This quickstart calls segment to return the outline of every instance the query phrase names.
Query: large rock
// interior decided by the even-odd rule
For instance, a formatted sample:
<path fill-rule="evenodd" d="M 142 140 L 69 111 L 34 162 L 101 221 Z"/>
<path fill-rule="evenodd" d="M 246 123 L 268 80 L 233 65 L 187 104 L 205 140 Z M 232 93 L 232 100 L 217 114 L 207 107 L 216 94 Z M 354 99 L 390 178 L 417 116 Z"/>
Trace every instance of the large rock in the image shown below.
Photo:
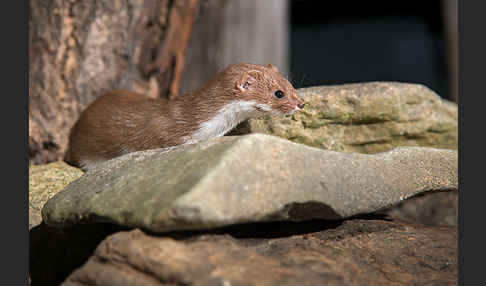
<path fill-rule="evenodd" d="M 440 148 L 457 149 L 458 143 L 457 104 L 442 99 L 431 90 L 419 84 L 388 82 L 373 82 L 369 83 L 346 84 L 331 86 L 321 86 L 299 89 L 300 93 L 308 102 L 304 110 L 290 117 L 271 117 L 252 119 L 239 125 L 230 135 L 238 135 L 252 133 L 260 133 L 271 134 L 297 142 L 325 149 L 347 152 L 374 153 L 389 150 L 397 146 L 424 146 Z M 431 225 L 457 225 L 457 192 L 455 193 L 444 193 L 428 194 L 422 197 L 404 201 L 387 213 L 395 217 Z"/>
<path fill-rule="evenodd" d="M 230 134 L 238 135 L 252 133 L 262 133 L 275 135 L 296 142 L 319 148 L 345 152 L 375 153 L 389 150 L 398 146 L 425 146 L 438 148 L 457 149 L 458 143 L 458 116 L 457 105 L 441 98 L 427 87 L 417 84 L 390 82 L 373 82 L 328 86 L 317 86 L 298 90 L 307 103 L 304 109 L 290 117 L 268 117 L 253 119 L 243 123 Z"/>
<path fill-rule="evenodd" d="M 55 162 L 44 165 L 35 165 L 29 166 L 29 229 L 30 229 L 40 224 L 42 220 L 41 214 L 41 210 L 45 203 L 58 192 L 71 182 L 80 177 L 83 173 L 81 170 L 70 166 L 63 162 Z"/>
<path fill-rule="evenodd" d="M 109 161 L 93 169 L 49 200 L 42 211 L 44 220 L 50 226 L 66 226 L 81 222 L 111 222 L 122 226 L 139 227 L 157 232 L 176 230 L 203 229 L 249 222 L 284 220 L 304 220 L 313 218 L 338 219 L 371 212 L 391 206 L 407 198 L 426 191 L 457 190 L 457 151 L 418 147 L 405 147 L 374 155 L 328 151 L 310 147 L 268 135 L 254 134 L 249 136 L 225 137 L 198 144 L 132 153 Z"/>
<path fill-rule="evenodd" d="M 246 226 L 247 230 L 237 231 L 227 230 L 221 233 L 212 233 L 194 236 L 174 238 L 148 235 L 139 230 L 119 232 L 110 236 L 99 245 L 91 258 L 81 267 L 73 272 L 61 285 L 93 285 L 196 285 L 336 285 L 457 285 L 457 227 L 427 227 L 380 220 L 355 219 L 333 224 L 318 221 L 296 224 L 275 224 Z M 301 234 L 282 231 L 299 228 Z"/>

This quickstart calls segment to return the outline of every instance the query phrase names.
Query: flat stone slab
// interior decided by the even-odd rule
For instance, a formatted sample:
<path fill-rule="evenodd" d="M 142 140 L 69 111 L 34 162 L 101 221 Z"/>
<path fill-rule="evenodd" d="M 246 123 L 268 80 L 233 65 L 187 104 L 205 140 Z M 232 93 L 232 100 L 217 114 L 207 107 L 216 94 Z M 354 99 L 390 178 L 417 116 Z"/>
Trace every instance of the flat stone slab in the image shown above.
<path fill-rule="evenodd" d="M 440 98 L 433 90 L 419 84 L 392 82 L 369 82 L 337 85 L 319 86 L 297 89 L 306 103 L 303 110 L 289 117 L 265 117 L 251 119 L 242 123 L 232 134 L 237 135 L 252 133 L 262 133 L 278 136 L 295 142 L 329 150 L 344 152 L 374 153 L 387 151 L 399 146 L 417 146 L 450 149 L 457 149 L 458 143 L 458 111 L 457 104 Z"/>
<path fill-rule="evenodd" d="M 210 233 L 182 239 L 149 235 L 139 230 L 123 231 L 109 236 L 101 243 L 84 265 L 72 272 L 61 285 L 65 286 L 139 285 L 252 285 L 332 285 L 336 286 L 369 285 L 457 285 L 458 270 L 457 251 L 457 227 L 429 227 L 398 222 L 368 219 L 353 219 L 327 226 L 321 221 L 304 222 L 297 225 L 288 224 L 246 225 L 243 231 L 226 230 L 221 233 Z M 292 228 L 294 233 L 283 233 Z"/>
<path fill-rule="evenodd" d="M 47 201 L 71 182 L 79 178 L 84 173 L 80 169 L 72 167 L 63 162 L 55 162 L 43 165 L 35 165 L 29 166 L 29 229 L 30 229 L 38 225 L 42 222 L 41 211 L 42 208 Z"/>
<path fill-rule="evenodd" d="M 458 151 L 418 147 L 404 147 L 373 155 L 329 151 L 291 142 L 274 136 L 259 134 L 243 136 L 229 136 L 196 144 L 167 149 L 159 149 L 132 153 L 101 164 L 86 173 L 48 201 L 41 212 L 46 225 L 62 227 L 77 223 L 98 222 L 108 222 L 131 227 L 138 227 L 156 232 L 202 229 L 252 222 L 288 220 L 297 221 L 314 218 L 338 219 L 375 211 L 389 207 L 407 198 L 426 191 L 457 190 L 458 181 L 457 168 Z"/>

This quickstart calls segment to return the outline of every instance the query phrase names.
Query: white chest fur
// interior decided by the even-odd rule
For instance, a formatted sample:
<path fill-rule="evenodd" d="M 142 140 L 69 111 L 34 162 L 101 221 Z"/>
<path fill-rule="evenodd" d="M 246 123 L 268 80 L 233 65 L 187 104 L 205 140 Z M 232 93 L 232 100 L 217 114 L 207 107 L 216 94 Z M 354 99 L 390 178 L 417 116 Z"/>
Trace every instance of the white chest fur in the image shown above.
<path fill-rule="evenodd" d="M 185 144 L 190 144 L 210 139 L 211 138 L 221 137 L 232 129 L 239 123 L 251 117 L 260 115 L 262 113 L 258 109 L 266 112 L 271 111 L 270 105 L 260 104 L 254 101 L 234 101 L 222 107 L 214 117 L 207 121 L 200 124 L 198 130 L 192 135 L 187 138 Z"/>

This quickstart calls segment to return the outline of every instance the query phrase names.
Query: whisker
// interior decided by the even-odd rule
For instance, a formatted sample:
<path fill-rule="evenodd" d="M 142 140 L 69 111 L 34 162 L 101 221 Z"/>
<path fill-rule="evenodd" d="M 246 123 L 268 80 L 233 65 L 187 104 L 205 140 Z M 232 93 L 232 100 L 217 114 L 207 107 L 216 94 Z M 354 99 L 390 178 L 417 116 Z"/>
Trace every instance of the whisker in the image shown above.
<path fill-rule="evenodd" d="M 304 73 L 300 83 L 299 87 L 302 87 L 306 74 Z"/>
<path fill-rule="evenodd" d="M 294 86 L 296 85 L 294 84 L 292 76 L 289 74 L 286 76 L 286 79 Z"/>

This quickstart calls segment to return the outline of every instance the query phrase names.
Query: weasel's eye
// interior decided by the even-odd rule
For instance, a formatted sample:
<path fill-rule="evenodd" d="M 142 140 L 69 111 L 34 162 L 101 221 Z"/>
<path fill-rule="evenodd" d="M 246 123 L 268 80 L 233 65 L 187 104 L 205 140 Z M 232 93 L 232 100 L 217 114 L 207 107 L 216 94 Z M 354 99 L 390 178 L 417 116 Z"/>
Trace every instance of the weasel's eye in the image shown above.
<path fill-rule="evenodd" d="M 278 89 L 275 93 L 275 96 L 280 99 L 281 97 L 282 99 L 285 95 L 283 91 L 279 90 Z"/>

